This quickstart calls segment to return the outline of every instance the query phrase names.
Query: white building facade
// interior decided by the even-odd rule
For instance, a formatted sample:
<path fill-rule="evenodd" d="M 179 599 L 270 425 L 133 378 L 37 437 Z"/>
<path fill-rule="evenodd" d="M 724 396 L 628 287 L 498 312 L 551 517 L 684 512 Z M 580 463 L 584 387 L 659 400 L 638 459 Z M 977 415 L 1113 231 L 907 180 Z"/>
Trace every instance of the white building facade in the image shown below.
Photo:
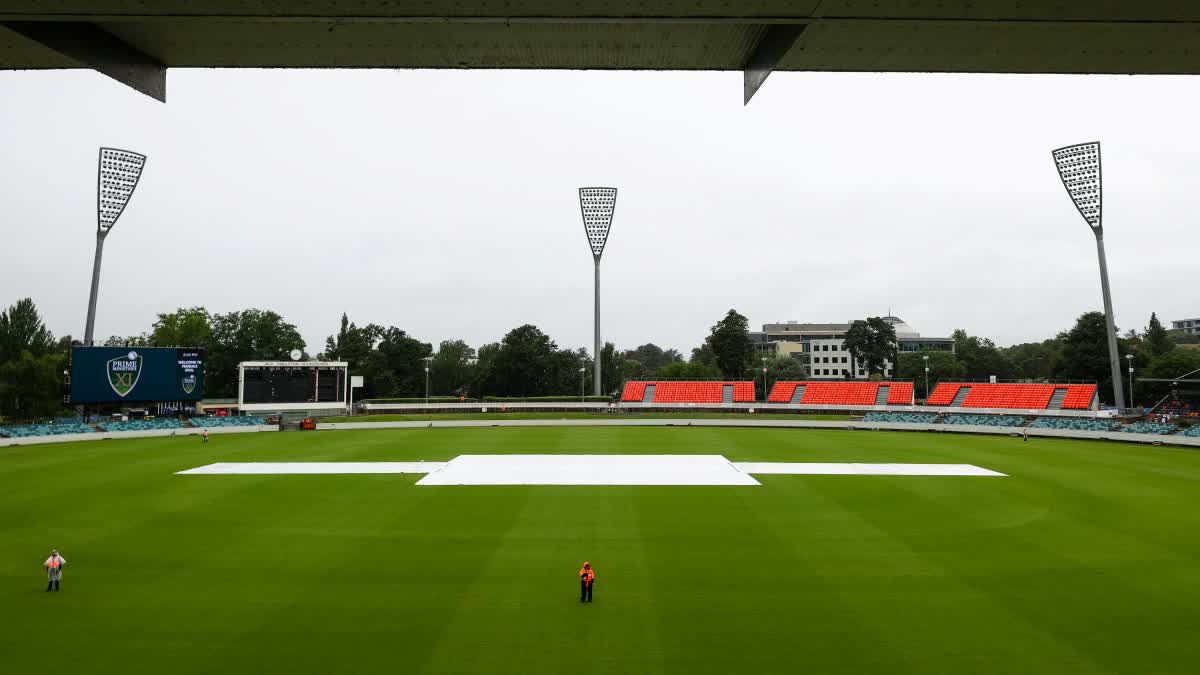
<path fill-rule="evenodd" d="M 757 350 L 763 353 L 796 358 L 808 367 L 810 379 L 867 379 L 869 375 L 861 364 L 855 363 L 844 345 L 846 331 L 850 328 L 851 323 L 802 323 L 795 320 L 778 323 L 764 324 L 762 332 L 753 332 L 749 335 Z M 882 317 L 895 328 L 901 352 L 915 352 L 925 350 L 954 352 L 953 338 L 923 337 L 897 316 Z M 894 365 L 889 359 L 884 366 L 884 379 L 894 376 Z"/>

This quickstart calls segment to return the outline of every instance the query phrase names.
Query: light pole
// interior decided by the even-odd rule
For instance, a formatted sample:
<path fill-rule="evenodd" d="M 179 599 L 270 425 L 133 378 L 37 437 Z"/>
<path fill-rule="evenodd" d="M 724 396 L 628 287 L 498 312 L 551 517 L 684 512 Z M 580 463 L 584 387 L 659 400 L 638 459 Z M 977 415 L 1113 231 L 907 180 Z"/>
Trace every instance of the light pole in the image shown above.
<path fill-rule="evenodd" d="M 767 382 L 767 359 L 764 355 L 761 360 L 762 364 L 763 386 L 763 394 L 764 396 L 763 400 L 764 404 L 768 399 Z"/>
<path fill-rule="evenodd" d="M 1129 352 L 1126 356 L 1128 366 L 1129 384 L 1129 404 L 1131 408 L 1135 407 L 1133 389 L 1133 385 L 1134 369 L 1132 364 L 1133 354 Z"/>
<path fill-rule="evenodd" d="M 581 403 L 584 402 L 585 394 L 585 383 L 586 367 L 582 365 L 579 369 L 580 377 L 580 397 Z"/>
<path fill-rule="evenodd" d="M 84 346 L 93 346 L 95 313 L 97 306 L 99 281 L 104 241 L 123 212 L 137 185 L 146 161 L 145 155 L 125 150 L 101 147 L 99 151 L 97 185 L 97 203 L 98 219 L 96 244 L 84 340 Z"/>
<path fill-rule="evenodd" d="M 1112 306 L 1103 238 L 1102 217 L 1102 182 L 1100 142 L 1090 142 L 1055 149 L 1052 153 L 1060 178 L 1075 206 L 1095 236 L 1099 262 L 1110 364 L 1112 374 L 1115 405 L 1120 410 L 1125 410 L 1125 404 L 1117 348 L 1116 332 Z"/>
<path fill-rule="evenodd" d="M 926 405 L 929 395 L 929 374 L 930 370 L 928 364 L 929 355 L 923 355 L 922 357 L 924 364 L 925 390 L 925 397 Z"/>
<path fill-rule="evenodd" d="M 425 364 L 424 366 L 425 378 L 425 404 L 429 405 L 430 387 L 430 369 L 432 358 L 431 356 L 422 358 Z"/>
<path fill-rule="evenodd" d="M 601 340 L 600 317 L 600 261 L 611 228 L 618 188 L 608 187 L 579 187 L 579 199 L 585 231 L 594 260 L 595 286 L 594 321 L 594 396 L 601 396 Z"/>

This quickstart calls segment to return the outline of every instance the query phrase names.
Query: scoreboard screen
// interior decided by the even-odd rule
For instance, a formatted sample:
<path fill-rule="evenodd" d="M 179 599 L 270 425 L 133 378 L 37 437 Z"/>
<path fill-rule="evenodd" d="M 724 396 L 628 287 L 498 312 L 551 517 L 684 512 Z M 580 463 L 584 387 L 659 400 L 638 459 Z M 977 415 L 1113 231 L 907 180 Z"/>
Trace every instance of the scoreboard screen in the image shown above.
<path fill-rule="evenodd" d="M 71 402 L 75 404 L 126 402 L 168 402 L 201 400 L 204 390 L 204 350 L 189 348 L 92 347 L 74 347 L 71 354 Z"/>
<path fill-rule="evenodd" d="M 248 362 L 241 365 L 240 391 L 239 404 L 242 410 L 293 409 L 315 409 L 344 407 L 346 398 L 346 365 L 342 363 L 318 362 Z"/>

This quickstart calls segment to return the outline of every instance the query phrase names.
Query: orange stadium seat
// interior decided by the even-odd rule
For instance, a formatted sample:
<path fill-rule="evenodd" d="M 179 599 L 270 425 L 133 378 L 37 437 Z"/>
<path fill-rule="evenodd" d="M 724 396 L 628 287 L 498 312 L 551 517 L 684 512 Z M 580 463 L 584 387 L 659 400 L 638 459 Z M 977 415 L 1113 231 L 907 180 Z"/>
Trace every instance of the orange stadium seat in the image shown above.
<path fill-rule="evenodd" d="M 1021 409 L 1046 409 L 1057 389 L 1067 391 L 1061 405 L 1065 409 L 1089 409 L 1096 390 L 1095 385 L 1064 385 L 1029 383 L 939 383 L 929 397 L 927 404 L 933 406 L 949 406 L 964 386 L 970 390 L 962 401 L 961 408 Z"/>
<path fill-rule="evenodd" d="M 768 398 L 769 402 L 790 403 L 797 387 L 804 386 L 804 391 L 799 404 L 874 406 L 880 385 L 885 385 L 889 387 L 887 402 L 891 404 L 911 405 L 913 394 L 912 382 L 879 382 L 857 381 L 838 382 L 824 381 L 782 381 L 775 384 Z"/>
<path fill-rule="evenodd" d="M 733 403 L 755 403 L 755 386 L 753 382 L 715 381 L 640 381 L 626 383 L 622 396 L 622 402 L 639 402 L 643 399 L 647 385 L 655 385 L 653 403 L 722 403 L 724 386 L 733 386 Z"/>
<path fill-rule="evenodd" d="M 640 402 L 643 398 L 647 382 L 626 382 L 621 399 L 622 402 Z"/>

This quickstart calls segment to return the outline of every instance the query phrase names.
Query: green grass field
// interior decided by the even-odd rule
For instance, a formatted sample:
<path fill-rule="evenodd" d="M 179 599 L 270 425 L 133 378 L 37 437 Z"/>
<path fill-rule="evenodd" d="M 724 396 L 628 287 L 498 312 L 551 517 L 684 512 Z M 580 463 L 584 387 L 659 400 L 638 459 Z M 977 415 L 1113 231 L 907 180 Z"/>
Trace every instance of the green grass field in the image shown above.
<path fill-rule="evenodd" d="M 187 437 L 0 448 L 0 671 L 7 673 L 547 673 L 1132 673 L 1194 673 L 1200 660 L 1200 453 L 1112 443 L 941 434 L 714 428 L 487 428 L 216 435 L 208 445 Z M 880 476 L 760 476 L 762 487 L 416 487 L 419 476 L 175 476 L 173 472 L 217 461 L 448 460 L 461 453 L 717 453 L 736 461 L 968 462 L 1009 474 L 1003 478 Z M 54 546 L 68 559 L 61 593 L 46 593 L 42 562 Z M 585 558 L 597 567 L 596 603 L 580 606 L 576 573 Z"/>

